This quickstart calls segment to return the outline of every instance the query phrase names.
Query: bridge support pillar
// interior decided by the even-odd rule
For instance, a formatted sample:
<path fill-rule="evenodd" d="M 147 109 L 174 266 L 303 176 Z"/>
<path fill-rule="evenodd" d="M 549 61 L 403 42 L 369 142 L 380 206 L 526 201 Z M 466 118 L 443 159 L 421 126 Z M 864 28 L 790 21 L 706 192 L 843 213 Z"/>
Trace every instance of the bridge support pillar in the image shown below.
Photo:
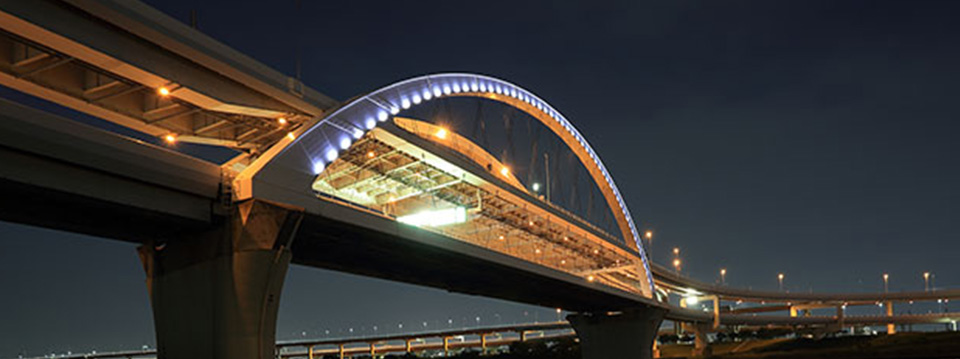
<path fill-rule="evenodd" d="M 276 321 L 281 289 L 291 257 L 289 246 L 297 231 L 303 213 L 257 201 L 248 201 L 231 207 L 228 215 L 222 223 L 202 233 L 193 233 L 161 243 L 146 243 L 137 249 L 147 275 L 147 284 L 153 311 L 159 358 L 200 358 L 265 359 L 274 357 Z"/>
<path fill-rule="evenodd" d="M 576 332 L 580 340 L 582 359 L 607 359 L 612 358 L 635 359 L 648 359 L 653 357 L 653 344 L 656 337 L 665 312 L 661 309 L 646 307 L 614 313 L 599 312 L 593 313 L 570 314 L 567 318 Z"/>
<path fill-rule="evenodd" d="M 891 301 L 886 301 L 884 304 L 885 309 L 885 313 L 887 317 L 892 317 L 894 314 L 893 302 Z M 891 323 L 887 323 L 887 334 L 895 334 L 896 332 L 895 324 Z"/>
<path fill-rule="evenodd" d="M 694 339 L 694 346 L 692 356 L 697 357 L 709 356 L 712 355 L 712 351 L 709 345 L 707 335 L 712 327 L 708 324 L 697 323 L 693 325 Z"/>

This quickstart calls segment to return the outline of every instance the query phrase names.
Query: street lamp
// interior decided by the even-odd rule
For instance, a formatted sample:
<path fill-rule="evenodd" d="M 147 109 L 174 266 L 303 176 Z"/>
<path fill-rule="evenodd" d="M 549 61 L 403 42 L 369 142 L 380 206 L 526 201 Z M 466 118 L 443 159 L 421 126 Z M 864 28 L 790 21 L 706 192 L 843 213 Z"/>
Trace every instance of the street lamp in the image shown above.
<path fill-rule="evenodd" d="M 884 289 L 884 293 L 887 293 L 888 291 L 888 284 L 889 274 L 885 273 L 882 275 L 883 279 Z"/>
<path fill-rule="evenodd" d="M 648 249 L 647 247 L 648 254 L 653 252 L 652 251 L 652 240 L 653 234 L 652 230 L 646 230 L 644 233 L 644 238 L 647 239 L 648 243 Z"/>
<path fill-rule="evenodd" d="M 780 291 L 783 291 L 783 285 L 784 275 L 783 273 L 779 273 L 778 276 L 779 287 Z"/>
<path fill-rule="evenodd" d="M 725 285 L 725 276 L 727 271 L 725 268 L 721 268 L 720 270 L 721 280 L 721 285 Z"/>
<path fill-rule="evenodd" d="M 928 291 L 929 291 L 929 284 L 930 272 L 924 272 L 923 275 L 924 280 L 924 284 L 925 292 Z"/>
<path fill-rule="evenodd" d="M 681 260 L 679 258 L 675 258 L 673 262 L 673 266 L 675 267 L 675 270 L 678 274 L 680 269 L 681 264 Z"/>
<path fill-rule="evenodd" d="M 674 247 L 673 249 L 673 253 L 676 257 L 677 256 L 679 255 L 679 251 L 680 251 L 678 247 Z"/>

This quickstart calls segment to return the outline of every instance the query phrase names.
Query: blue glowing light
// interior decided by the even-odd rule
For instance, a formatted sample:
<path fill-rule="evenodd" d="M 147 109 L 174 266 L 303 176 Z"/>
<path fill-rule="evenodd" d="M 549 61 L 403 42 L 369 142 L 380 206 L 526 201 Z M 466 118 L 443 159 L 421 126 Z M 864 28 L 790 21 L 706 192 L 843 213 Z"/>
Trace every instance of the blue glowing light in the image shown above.
<path fill-rule="evenodd" d="M 376 126 L 376 122 L 373 117 L 368 117 L 365 122 L 366 127 L 368 130 L 372 129 Z"/>
<path fill-rule="evenodd" d="M 422 100 L 419 94 L 413 94 L 412 97 L 412 102 L 415 104 L 420 104 Z"/>
<path fill-rule="evenodd" d="M 354 129 L 352 133 L 352 134 L 355 139 L 359 139 L 363 136 L 364 132 L 362 130 L 358 129 Z"/>
<path fill-rule="evenodd" d="M 341 139 L 339 144 L 341 149 L 346 150 L 351 144 L 351 140 L 348 138 L 345 137 Z"/>
<path fill-rule="evenodd" d="M 332 162 L 335 160 L 336 160 L 338 154 L 336 150 L 334 149 L 329 149 L 326 153 L 326 155 L 325 156 L 328 162 Z"/>
<path fill-rule="evenodd" d="M 324 163 L 321 161 L 315 161 L 313 164 L 313 174 L 318 175 L 323 172 L 324 168 Z"/>
<path fill-rule="evenodd" d="M 389 116 L 387 113 L 387 112 L 380 110 L 377 115 L 378 119 L 378 120 L 382 122 L 387 120 Z"/>

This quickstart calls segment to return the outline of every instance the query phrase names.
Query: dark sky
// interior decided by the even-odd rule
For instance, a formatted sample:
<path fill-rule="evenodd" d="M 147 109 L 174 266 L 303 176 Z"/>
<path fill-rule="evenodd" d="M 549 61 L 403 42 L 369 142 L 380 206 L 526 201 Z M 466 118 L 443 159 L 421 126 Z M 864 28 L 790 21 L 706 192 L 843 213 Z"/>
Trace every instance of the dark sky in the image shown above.
<path fill-rule="evenodd" d="M 665 264 L 671 247 L 681 247 L 686 272 L 705 281 L 715 280 L 719 267 L 727 267 L 730 285 L 775 290 L 777 272 L 785 272 L 787 288 L 796 291 L 879 291 L 882 272 L 890 272 L 891 290 L 922 289 L 922 271 L 935 272 L 937 287 L 960 287 L 957 269 L 960 190 L 958 99 L 960 92 L 960 27 L 955 18 L 960 6 L 953 2 L 679 1 L 566 2 L 488 1 L 306 1 L 298 12 L 293 0 L 263 2 L 151 0 L 150 4 L 185 22 L 196 8 L 201 31 L 285 73 L 294 74 L 297 47 L 302 49 L 304 83 L 340 100 L 406 78 L 427 73 L 466 71 L 504 78 L 537 93 L 572 120 L 604 159 L 641 226 L 656 230 L 652 257 Z M 153 343 L 152 321 L 141 269 L 133 245 L 0 223 L 0 308 L 0 357 L 91 349 L 122 349 Z M 556 318 L 553 311 L 295 266 L 289 273 L 282 300 L 278 338 L 288 339 L 306 330 L 310 336 L 349 331 L 395 330 L 400 321 L 407 328 L 427 322 L 430 328 L 453 317 L 456 326 L 480 316 L 484 323 Z"/>

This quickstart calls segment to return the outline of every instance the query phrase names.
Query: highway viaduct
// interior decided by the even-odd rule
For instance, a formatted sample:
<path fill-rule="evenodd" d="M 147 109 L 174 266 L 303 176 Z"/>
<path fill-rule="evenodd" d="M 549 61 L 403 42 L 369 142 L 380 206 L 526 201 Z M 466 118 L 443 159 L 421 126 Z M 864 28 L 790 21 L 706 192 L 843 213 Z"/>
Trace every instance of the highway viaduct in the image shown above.
<path fill-rule="evenodd" d="M 220 166 L 4 101 L 0 103 L 0 157 L 5 165 L 0 170 L 0 219 L 138 243 L 153 307 L 159 357 L 267 358 L 273 356 L 277 308 L 287 265 L 295 263 L 578 312 L 569 318 L 581 341 L 584 358 L 651 357 L 653 339 L 663 318 L 703 325 L 777 320 L 698 311 L 670 306 L 656 294 L 658 288 L 626 205 L 601 160 L 568 119 L 530 92 L 499 79 L 469 74 L 443 74 L 407 80 L 340 103 L 181 24 L 138 2 L 105 0 L 0 0 L 1 84 L 170 142 L 190 142 L 232 148 L 241 154 Z M 509 105 L 535 118 L 561 138 L 588 170 L 616 219 L 622 241 L 530 193 L 506 170 L 492 167 L 485 155 L 463 156 L 470 144 L 454 136 L 442 142 L 416 130 L 424 125 L 395 116 L 411 106 L 440 97 L 473 97 Z M 467 237 L 459 226 L 430 230 L 398 223 L 397 200 L 362 204 L 324 192 L 325 188 L 362 185 L 331 181 L 334 170 L 359 171 L 400 186 L 402 191 L 428 193 L 396 175 L 414 166 L 430 173 L 431 188 L 477 195 L 470 219 L 518 245 L 502 246 L 493 238 Z M 358 164 L 366 154 L 394 166 L 379 172 Z M 662 287 L 681 291 L 693 286 L 658 274 Z M 571 265 L 539 259 L 544 253 L 570 258 Z M 791 323 L 823 321 L 819 318 L 790 318 Z M 725 296 L 737 296 L 720 288 L 707 288 Z"/>

